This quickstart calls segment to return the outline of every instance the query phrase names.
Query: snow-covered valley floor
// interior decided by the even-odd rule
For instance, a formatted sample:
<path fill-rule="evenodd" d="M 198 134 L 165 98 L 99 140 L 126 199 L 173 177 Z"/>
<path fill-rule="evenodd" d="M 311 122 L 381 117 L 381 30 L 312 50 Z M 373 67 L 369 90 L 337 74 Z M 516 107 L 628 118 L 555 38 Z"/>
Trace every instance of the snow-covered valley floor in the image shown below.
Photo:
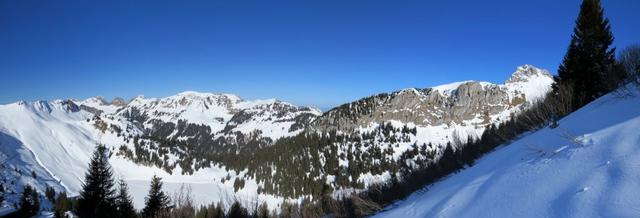
<path fill-rule="evenodd" d="M 391 206 L 374 217 L 627 217 L 640 217 L 640 155 L 640 100 L 639 93 L 635 91 L 636 97 L 621 99 L 610 94 L 595 101 L 561 120 L 556 129 L 546 128 L 528 135 L 508 145 L 502 147 L 478 160 L 475 165 L 413 194 L 406 199 Z"/>

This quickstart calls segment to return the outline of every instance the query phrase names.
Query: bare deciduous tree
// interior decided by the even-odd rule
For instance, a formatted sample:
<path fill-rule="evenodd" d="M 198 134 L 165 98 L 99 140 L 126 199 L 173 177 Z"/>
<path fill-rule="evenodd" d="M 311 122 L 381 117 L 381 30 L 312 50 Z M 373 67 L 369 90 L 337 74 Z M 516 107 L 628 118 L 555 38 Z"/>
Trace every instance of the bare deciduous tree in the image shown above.
<path fill-rule="evenodd" d="M 631 82 L 635 82 L 638 85 L 640 85 L 640 44 L 636 44 L 625 48 L 619 54 L 619 62 L 627 73 L 628 77 Z"/>

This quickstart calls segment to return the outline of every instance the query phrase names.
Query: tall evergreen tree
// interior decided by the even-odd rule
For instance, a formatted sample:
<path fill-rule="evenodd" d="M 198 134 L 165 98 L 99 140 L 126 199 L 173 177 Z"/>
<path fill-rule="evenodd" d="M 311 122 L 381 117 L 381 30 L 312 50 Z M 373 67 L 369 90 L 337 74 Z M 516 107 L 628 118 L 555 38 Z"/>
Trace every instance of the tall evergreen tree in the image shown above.
<path fill-rule="evenodd" d="M 238 201 L 235 201 L 231 206 L 227 215 L 228 218 L 244 218 L 249 217 L 248 211 L 244 208 L 242 207 Z"/>
<path fill-rule="evenodd" d="M 94 152 L 87 172 L 78 203 L 78 215 L 81 217 L 111 217 L 117 212 L 115 204 L 116 200 L 112 171 L 108 161 L 107 148 L 99 144 Z"/>
<path fill-rule="evenodd" d="M 40 208 L 39 196 L 38 195 L 36 190 L 29 185 L 25 185 L 22 194 L 19 205 L 19 209 L 18 214 L 19 212 L 20 216 L 29 217 L 33 216 L 37 214 Z"/>
<path fill-rule="evenodd" d="M 129 194 L 128 193 L 128 187 L 124 180 L 120 180 L 119 185 L 118 194 L 116 198 L 116 207 L 118 211 L 118 217 L 123 218 L 132 218 L 136 217 L 136 212 L 131 198 Z"/>
<path fill-rule="evenodd" d="M 583 106 L 598 97 L 601 96 L 614 88 L 611 82 L 616 71 L 615 54 L 615 48 L 609 48 L 614 39 L 610 29 L 609 20 L 604 17 L 604 12 L 599 0 L 583 0 L 568 50 L 558 71 L 559 78 L 557 78 L 559 85 L 568 86 L 572 91 L 572 105 L 574 110 Z M 555 92 L 558 94 L 559 89 L 556 85 Z"/>
<path fill-rule="evenodd" d="M 71 199 L 67 198 L 67 196 L 66 192 L 63 192 L 59 193 L 57 198 L 56 198 L 53 210 L 54 212 L 54 217 L 59 218 L 65 217 L 65 213 L 68 211 L 72 210 L 72 206 L 73 204 Z"/>
<path fill-rule="evenodd" d="M 161 178 L 154 175 L 151 182 L 151 187 L 148 195 L 145 200 L 145 207 L 142 212 L 143 217 L 148 217 L 150 218 L 157 217 L 163 213 L 170 209 L 170 200 L 169 196 L 165 194 L 162 190 L 162 184 Z"/>
<path fill-rule="evenodd" d="M 263 202 L 258 208 L 256 212 L 254 217 L 261 218 L 268 218 L 269 216 L 269 212 L 270 212 L 267 204 L 265 203 L 267 202 Z"/>
<path fill-rule="evenodd" d="M 1 205 L 4 201 L 4 191 L 5 193 L 4 187 L 2 183 L 0 183 L 0 203 Z"/>

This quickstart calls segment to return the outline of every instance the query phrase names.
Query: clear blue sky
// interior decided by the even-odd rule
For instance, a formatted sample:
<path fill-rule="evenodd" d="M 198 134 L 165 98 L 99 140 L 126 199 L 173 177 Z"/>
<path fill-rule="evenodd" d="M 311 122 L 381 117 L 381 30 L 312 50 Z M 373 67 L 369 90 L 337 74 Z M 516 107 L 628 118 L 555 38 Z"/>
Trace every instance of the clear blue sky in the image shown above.
<path fill-rule="evenodd" d="M 425 87 L 462 80 L 504 81 L 518 65 L 529 63 L 555 72 L 565 52 L 579 7 L 580 0 L 490 0 L 376 1 L 158 1 L 78 1 L 9 0 L 0 2 L 0 104 L 23 100 L 70 98 L 81 99 L 98 95 L 110 98 L 117 96 L 128 98 L 140 94 L 150 97 L 168 96 L 186 90 L 233 93 L 247 99 L 276 98 L 302 105 L 311 105 L 326 108 L 373 94 L 411 87 Z M 640 42 L 640 0 L 604 0 L 605 13 L 611 20 L 617 48 Z"/>

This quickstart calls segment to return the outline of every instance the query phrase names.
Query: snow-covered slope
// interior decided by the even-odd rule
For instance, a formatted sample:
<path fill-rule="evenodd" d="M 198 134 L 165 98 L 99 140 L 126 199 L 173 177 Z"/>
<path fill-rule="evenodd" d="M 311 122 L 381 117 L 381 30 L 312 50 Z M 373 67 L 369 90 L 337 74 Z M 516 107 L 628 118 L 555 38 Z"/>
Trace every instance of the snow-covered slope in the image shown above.
<path fill-rule="evenodd" d="M 317 110 L 305 107 L 298 107 L 274 99 L 266 100 L 245 101 L 236 96 L 225 94 L 210 94 L 187 92 L 161 99 L 146 99 L 139 97 L 127 104 L 115 102 L 108 103 L 100 98 L 91 98 L 83 101 L 67 100 L 20 102 L 0 106 L 0 160 L 13 157 L 0 173 L 7 181 L 3 184 L 10 184 L 8 199 L 12 202 L 17 202 L 18 195 L 24 184 L 32 184 L 41 192 L 49 185 L 58 191 L 67 191 L 71 196 L 79 194 L 89 160 L 96 145 L 105 144 L 113 154 L 110 160 L 116 177 L 124 179 L 132 186 L 131 190 L 136 206 L 140 208 L 144 202 L 149 180 L 154 174 L 162 177 L 170 194 L 182 184 L 191 185 L 194 190 L 194 197 L 197 203 L 206 203 L 237 198 L 243 201 L 268 201 L 272 207 L 283 198 L 266 195 L 257 195 L 257 182 L 247 179 L 245 187 L 234 193 L 233 181 L 237 177 L 242 177 L 244 172 L 229 171 L 217 165 L 197 170 L 191 175 L 183 175 L 179 165 L 171 174 L 158 167 L 140 165 L 120 155 L 115 155 L 121 146 L 133 149 L 133 142 L 128 136 L 141 135 L 150 130 L 139 125 L 139 119 L 131 119 L 123 114 L 133 108 L 145 117 L 143 121 L 162 120 L 169 122 L 179 122 L 194 123 L 216 130 L 220 124 L 234 131 L 255 135 L 274 139 L 296 134 L 302 129 L 291 130 L 297 116 L 311 118 L 320 114 Z M 243 113 L 244 120 L 233 119 L 239 113 Z M 221 182 L 222 178 L 227 178 L 226 182 Z"/>
<path fill-rule="evenodd" d="M 228 94 L 198 93 L 198 92 L 188 91 L 164 98 L 151 98 L 147 99 L 142 96 L 138 96 L 125 105 L 106 104 L 103 100 L 96 98 L 75 102 L 79 105 L 91 107 L 101 111 L 107 119 L 114 119 L 123 118 L 140 122 L 142 130 L 147 129 L 153 132 L 155 128 L 167 127 L 163 124 L 177 124 L 183 122 L 207 127 L 213 138 L 238 133 L 247 135 L 258 130 L 260 136 L 274 140 L 282 137 L 295 135 L 300 132 L 301 128 L 290 128 L 295 124 L 303 126 L 309 121 L 306 116 L 313 117 L 318 116 L 322 113 L 317 109 L 306 107 L 298 107 L 291 104 L 274 99 L 246 101 L 236 95 Z M 173 133 L 166 136 L 176 136 L 177 129 L 173 129 Z"/>
<path fill-rule="evenodd" d="M 339 106 L 325 113 L 313 121 L 311 127 L 317 130 L 325 132 L 335 130 L 339 132 L 361 134 L 369 133 L 384 124 L 390 123 L 397 128 L 407 127 L 416 129 L 416 133 L 410 136 L 409 139 L 395 147 L 390 143 L 378 143 L 381 148 L 392 147 L 394 157 L 400 156 L 415 144 L 419 145 L 426 144 L 440 145 L 465 143 L 468 138 L 479 138 L 486 129 L 492 125 L 497 125 L 510 119 L 513 115 L 521 112 L 543 98 L 552 89 L 553 79 L 547 70 L 537 68 L 531 65 L 524 65 L 518 67 L 503 84 L 496 84 L 478 81 L 465 81 L 451 83 L 424 89 L 411 88 L 391 93 L 385 93 L 365 98 Z M 385 176 L 377 175 L 377 179 L 360 178 L 364 180 L 384 182 Z M 341 146 L 341 152 L 349 153 L 349 145 Z M 345 161 L 343 165 L 349 165 Z"/>
<path fill-rule="evenodd" d="M 34 183 L 40 191 L 49 186 L 75 194 L 79 192 L 89 159 L 96 144 L 105 144 L 113 154 L 110 159 L 116 176 L 130 182 L 136 205 L 141 207 L 149 180 L 155 173 L 163 178 L 167 188 L 173 189 L 184 183 L 193 185 L 198 203 L 206 203 L 237 197 L 246 200 L 268 201 L 273 208 L 284 198 L 274 195 L 258 194 L 258 187 L 263 189 L 266 183 L 248 175 L 249 167 L 238 163 L 232 171 L 229 166 L 222 166 L 220 161 L 207 156 L 224 149 L 223 155 L 231 155 L 241 151 L 252 152 L 251 148 L 242 150 L 243 146 L 255 148 L 266 146 L 278 139 L 300 133 L 320 116 L 320 111 L 306 107 L 299 107 L 273 99 L 246 101 L 236 95 L 185 92 L 163 98 L 146 98 L 139 96 L 128 102 L 118 99 L 108 102 L 99 97 L 82 100 L 63 100 L 14 103 L 0 106 L 0 140 L 2 153 L 20 155 L 10 162 L 10 168 L 17 168 L 17 172 L 7 176 L 19 180 L 18 184 Z M 465 140 L 467 135 L 478 136 L 489 124 L 498 123 L 525 108 L 549 90 L 552 80 L 546 71 L 527 65 L 518 68 L 508 81 L 500 85 L 470 81 L 421 90 L 407 89 L 392 94 L 374 114 L 361 116 L 356 124 L 363 124 L 348 134 L 370 135 L 374 129 L 380 130 L 383 124 L 391 124 L 399 129 L 404 127 L 415 128 L 415 133 L 394 133 L 394 142 L 387 141 L 391 136 L 378 135 L 368 139 L 374 146 L 363 146 L 363 152 L 379 153 L 380 148 L 392 151 L 388 161 L 396 160 L 415 145 L 435 144 L 434 150 L 457 136 Z M 364 172 L 349 179 L 367 184 L 385 181 L 391 177 L 389 172 Z M 336 165 L 342 168 L 359 164 L 348 159 L 352 142 L 339 145 L 336 155 L 343 156 Z M 330 183 L 339 175 L 330 174 L 336 170 L 322 171 L 326 160 L 337 157 L 324 157 L 314 169 L 320 172 L 315 180 Z M 357 105 L 353 107 L 345 107 L 347 113 L 329 113 L 323 120 L 348 120 L 351 112 L 359 113 L 369 105 Z M 234 191 L 235 178 L 245 181 L 244 187 Z M 284 169 L 265 170 L 272 177 Z M 325 122 L 318 124 L 341 127 L 340 123 Z M 37 173 L 35 178 L 28 176 L 33 171 Z"/>
<path fill-rule="evenodd" d="M 636 97 L 623 99 L 608 95 L 597 100 L 561 120 L 558 127 L 554 129 L 548 128 L 532 133 L 483 157 L 473 166 L 466 169 L 414 194 L 377 215 L 377 217 L 640 217 L 640 129 L 640 92 L 636 92 Z"/>

